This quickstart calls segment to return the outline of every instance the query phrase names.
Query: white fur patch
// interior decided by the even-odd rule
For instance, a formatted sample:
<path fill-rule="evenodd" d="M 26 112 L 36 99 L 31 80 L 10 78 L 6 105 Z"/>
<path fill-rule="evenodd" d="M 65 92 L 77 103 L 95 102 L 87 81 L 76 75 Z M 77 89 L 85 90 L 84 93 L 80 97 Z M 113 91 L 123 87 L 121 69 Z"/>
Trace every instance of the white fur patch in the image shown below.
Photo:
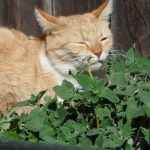
<path fill-rule="evenodd" d="M 50 61 L 46 55 L 44 51 L 41 51 L 39 55 L 40 62 L 43 69 L 44 73 L 49 73 L 53 74 L 53 78 L 54 77 L 58 84 L 61 84 L 64 79 L 53 67 L 50 62 Z"/>
<path fill-rule="evenodd" d="M 113 0 L 110 0 L 107 6 L 104 10 L 102 14 L 103 17 L 107 17 L 112 13 L 113 5 Z"/>
<path fill-rule="evenodd" d="M 69 74 L 69 70 L 75 70 L 74 66 L 73 66 L 70 64 L 65 64 L 61 63 L 63 64 L 58 63 L 60 64 L 55 64 L 55 68 L 64 76 L 67 77 Z"/>
<path fill-rule="evenodd" d="M 39 56 L 40 60 L 40 62 L 44 70 L 44 72 L 50 72 L 51 70 L 51 65 L 47 57 L 43 51 L 41 51 Z"/>
<path fill-rule="evenodd" d="M 104 61 L 107 57 L 109 52 L 107 50 L 106 52 L 102 52 L 102 53 L 99 59 L 100 61 Z"/>

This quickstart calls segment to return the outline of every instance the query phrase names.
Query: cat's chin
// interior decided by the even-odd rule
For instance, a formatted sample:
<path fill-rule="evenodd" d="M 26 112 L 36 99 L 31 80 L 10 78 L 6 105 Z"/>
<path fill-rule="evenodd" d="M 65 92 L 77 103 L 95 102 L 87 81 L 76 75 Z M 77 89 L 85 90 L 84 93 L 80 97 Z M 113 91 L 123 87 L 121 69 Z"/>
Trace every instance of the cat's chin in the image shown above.
<path fill-rule="evenodd" d="M 100 70 L 101 66 L 102 68 L 102 63 L 101 62 L 97 62 L 93 64 L 92 64 L 91 68 L 93 72 L 94 71 Z"/>

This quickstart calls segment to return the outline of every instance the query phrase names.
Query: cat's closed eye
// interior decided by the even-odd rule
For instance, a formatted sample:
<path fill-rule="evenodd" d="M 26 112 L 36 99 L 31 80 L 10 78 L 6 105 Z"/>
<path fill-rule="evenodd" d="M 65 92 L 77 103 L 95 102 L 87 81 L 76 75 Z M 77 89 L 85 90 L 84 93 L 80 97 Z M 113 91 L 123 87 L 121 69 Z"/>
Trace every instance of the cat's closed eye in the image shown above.
<path fill-rule="evenodd" d="M 73 44 L 78 44 L 82 46 L 82 45 L 88 47 L 88 44 L 85 42 L 73 42 Z"/>
<path fill-rule="evenodd" d="M 80 44 L 87 44 L 84 42 L 77 42 Z"/>
<path fill-rule="evenodd" d="M 100 40 L 102 41 L 104 41 L 109 38 L 107 37 L 105 37 Z"/>

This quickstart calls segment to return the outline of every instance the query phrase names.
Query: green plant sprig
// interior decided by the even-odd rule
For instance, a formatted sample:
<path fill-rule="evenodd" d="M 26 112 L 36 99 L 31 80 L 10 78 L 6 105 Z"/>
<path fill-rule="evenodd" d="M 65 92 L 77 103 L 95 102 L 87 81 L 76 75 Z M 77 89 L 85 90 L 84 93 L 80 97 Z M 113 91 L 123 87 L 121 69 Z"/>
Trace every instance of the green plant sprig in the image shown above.
<path fill-rule="evenodd" d="M 43 106 L 38 104 L 39 100 L 45 94 L 44 90 L 37 95 L 32 95 L 31 99 L 27 101 L 17 103 L 16 106 L 20 107 L 27 106 L 33 107 L 33 110 L 27 114 L 18 115 L 12 110 L 5 113 L 5 114 L 0 121 L 0 137 L 18 140 L 23 140 L 35 142 L 39 142 L 54 143 L 75 145 L 96 148 L 107 148 L 114 149 L 133 150 L 137 149 L 142 150 L 148 149 L 149 140 L 150 104 L 150 60 L 140 55 L 134 45 L 126 54 L 116 55 L 114 54 L 109 57 L 103 67 L 102 71 L 106 71 L 106 75 L 100 78 L 95 77 L 92 73 L 90 62 L 90 58 L 86 59 L 87 65 L 87 75 L 80 70 L 77 74 L 73 74 L 73 77 L 81 87 L 81 89 L 76 89 L 73 84 L 65 80 L 62 83 L 62 85 L 58 85 L 53 88 L 56 94 L 56 98 L 45 97 L 45 103 Z M 57 102 L 57 97 L 64 99 L 63 104 Z"/>

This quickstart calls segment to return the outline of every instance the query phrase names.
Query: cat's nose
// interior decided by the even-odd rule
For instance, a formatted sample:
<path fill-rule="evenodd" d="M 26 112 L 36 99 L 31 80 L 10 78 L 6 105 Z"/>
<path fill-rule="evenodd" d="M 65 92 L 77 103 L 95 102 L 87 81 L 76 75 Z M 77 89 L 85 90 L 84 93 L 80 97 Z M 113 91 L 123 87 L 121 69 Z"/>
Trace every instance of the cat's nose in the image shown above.
<path fill-rule="evenodd" d="M 98 51 L 94 53 L 97 57 L 100 57 L 102 53 L 101 51 Z"/>
<path fill-rule="evenodd" d="M 101 56 L 102 52 L 102 44 L 101 46 L 98 42 L 93 44 L 92 44 L 90 48 L 93 53 L 94 54 L 99 58 Z"/>

